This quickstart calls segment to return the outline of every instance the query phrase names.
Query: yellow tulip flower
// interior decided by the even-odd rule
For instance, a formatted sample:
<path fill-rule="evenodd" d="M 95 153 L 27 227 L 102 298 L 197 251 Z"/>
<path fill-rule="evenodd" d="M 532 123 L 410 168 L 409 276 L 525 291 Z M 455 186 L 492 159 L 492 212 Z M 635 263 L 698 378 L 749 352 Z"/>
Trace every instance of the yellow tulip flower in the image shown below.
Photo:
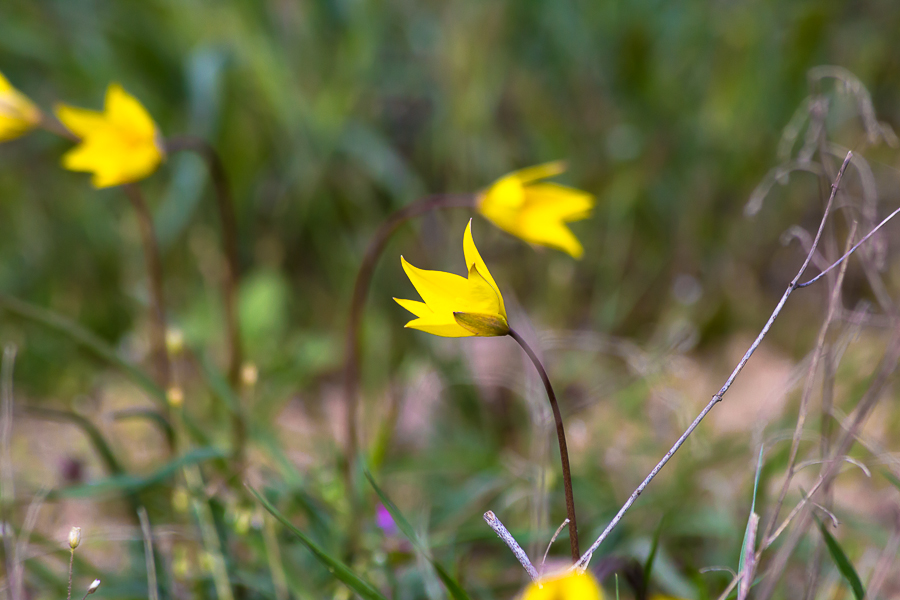
<path fill-rule="evenodd" d="M 147 111 L 138 100 L 126 92 L 119 84 L 113 83 L 107 88 L 104 111 L 100 112 L 60 104 L 56 110 L 59 120 L 81 140 L 80 144 L 63 156 L 62 163 L 67 170 L 93 172 L 92 185 L 98 189 L 141 180 L 153 173 L 165 156 L 157 127 Z"/>
<path fill-rule="evenodd" d="M 602 590 L 590 572 L 579 573 L 575 571 L 558 577 L 543 578 L 539 582 L 531 583 L 520 600 L 602 600 L 603 596 Z"/>
<path fill-rule="evenodd" d="M 595 203 L 594 196 L 586 192 L 557 184 L 539 181 L 565 172 L 565 165 L 561 160 L 520 170 L 504 176 L 479 195 L 477 206 L 480 213 L 498 227 L 530 243 L 559 249 L 579 259 L 583 254 L 583 247 L 565 223 L 584 219 L 589 217 Z"/>
<path fill-rule="evenodd" d="M 42 116 L 40 110 L 24 95 L 13 87 L 5 77 L 0 72 L 0 142 L 16 138 L 28 132 L 39 124 Z"/>
<path fill-rule="evenodd" d="M 424 302 L 394 298 L 398 304 L 418 317 L 404 326 L 444 337 L 497 336 L 508 335 L 509 329 L 503 298 L 494 280 L 477 250 L 472 237 L 470 220 L 464 235 L 464 253 L 468 276 L 464 277 L 444 272 L 418 269 L 410 264 L 401 256 L 401 265 Z"/>

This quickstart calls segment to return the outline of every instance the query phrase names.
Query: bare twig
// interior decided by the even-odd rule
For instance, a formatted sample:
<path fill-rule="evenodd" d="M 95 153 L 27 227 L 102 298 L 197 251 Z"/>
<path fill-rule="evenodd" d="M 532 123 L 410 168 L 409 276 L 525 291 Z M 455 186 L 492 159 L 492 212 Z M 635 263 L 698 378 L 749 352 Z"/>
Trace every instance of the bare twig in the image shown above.
<path fill-rule="evenodd" d="M 722 399 L 766 335 L 791 294 L 797 287 L 799 281 L 811 261 L 820 239 L 843 175 L 852 156 L 852 151 L 848 153 L 833 184 L 829 198 L 812 247 L 797 274 L 791 282 L 770 317 L 759 334 L 724 384 L 656 466 L 632 494 L 623 506 L 574 567 L 581 569 L 585 568 L 592 555 L 659 472 L 683 444 L 705 417 Z"/>
<path fill-rule="evenodd" d="M 502 523 L 492 511 L 487 511 L 483 516 L 484 520 L 505 543 L 510 549 L 531 578 L 535 582 L 539 580 L 539 575 L 533 566 L 527 555 L 518 543 Z"/>
<path fill-rule="evenodd" d="M 838 266 L 847 258 L 852 254 L 865 242 L 900 212 L 900 208 L 893 211 L 890 215 L 883 220 L 848 251 L 826 269 L 810 280 L 795 287 L 799 288 L 803 288 L 813 284 L 829 272 Z"/>
<path fill-rule="evenodd" d="M 825 318 L 820 329 L 808 371 L 801 399 L 798 418 L 796 424 L 790 450 L 786 475 L 773 511 L 773 516 L 767 529 L 765 538 L 771 533 L 786 496 L 797 467 L 796 463 L 801 437 L 808 412 L 809 403 L 811 398 L 819 363 L 825 354 L 825 340 L 837 307 L 840 302 L 840 294 L 847 264 L 845 263 L 840 270 L 829 300 Z M 856 229 L 855 221 L 847 238 L 847 247 L 852 243 Z"/>

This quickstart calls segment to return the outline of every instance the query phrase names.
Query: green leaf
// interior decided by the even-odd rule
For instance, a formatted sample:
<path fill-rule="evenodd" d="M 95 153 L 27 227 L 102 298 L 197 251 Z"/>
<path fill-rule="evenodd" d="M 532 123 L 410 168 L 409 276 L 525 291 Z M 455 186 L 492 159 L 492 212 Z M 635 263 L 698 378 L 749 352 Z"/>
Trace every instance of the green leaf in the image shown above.
<path fill-rule="evenodd" d="M 439 562 L 432 558 L 429 551 L 422 542 L 416 532 L 397 507 L 384 492 L 380 489 L 369 470 L 365 469 L 366 477 L 383 504 L 388 511 L 400 530 L 409 540 L 433 565 L 439 577 L 444 584 L 454 600 L 470 600 L 468 595 L 459 584 L 446 570 Z"/>
<path fill-rule="evenodd" d="M 644 578 L 644 585 L 649 586 L 650 579 L 657 552 L 665 518 L 661 518 L 654 535 L 649 554 L 643 566 Z"/>
<path fill-rule="evenodd" d="M 365 600 L 387 600 L 375 587 L 355 574 L 348 566 L 331 556 L 303 532 L 297 528 L 272 505 L 262 494 L 252 487 L 245 484 L 247 488 L 257 499 L 267 511 L 271 514 L 295 535 L 299 538 L 302 543 L 309 549 L 316 558 L 326 566 L 331 574 L 358 594 Z"/>
<path fill-rule="evenodd" d="M 865 595 L 865 591 L 861 581 L 855 569 L 845 553 L 835 538 L 829 533 L 825 524 L 817 518 L 816 519 L 820 530 L 822 534 L 828 550 L 839 571 L 851 588 L 856 600 L 863 600 Z"/>
<path fill-rule="evenodd" d="M 166 396 L 164 391 L 142 370 L 124 359 L 106 342 L 71 319 L 59 314 L 4 294 L 0 294 L 0 309 L 5 310 L 22 318 L 32 321 L 67 337 L 102 359 L 115 366 L 152 397 L 163 406 L 167 406 Z"/>
<path fill-rule="evenodd" d="M 895 487 L 900 491 L 900 479 L 891 472 L 886 470 L 882 470 L 882 475 Z"/>

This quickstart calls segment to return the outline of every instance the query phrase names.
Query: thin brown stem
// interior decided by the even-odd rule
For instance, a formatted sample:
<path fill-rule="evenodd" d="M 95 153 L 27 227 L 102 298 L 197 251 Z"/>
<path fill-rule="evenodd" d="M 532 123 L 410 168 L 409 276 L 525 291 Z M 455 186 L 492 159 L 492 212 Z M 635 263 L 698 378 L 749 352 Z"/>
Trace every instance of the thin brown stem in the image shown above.
<path fill-rule="evenodd" d="M 394 212 L 379 226 L 367 248 L 355 280 L 345 342 L 343 374 L 346 411 L 345 433 L 346 441 L 345 475 L 350 482 L 358 448 L 358 437 L 357 424 L 359 400 L 358 394 L 359 380 L 359 367 L 361 356 L 361 325 L 364 308 L 374 270 L 380 256 L 393 233 L 403 224 L 412 218 L 434 210 L 452 208 L 470 208 L 475 206 L 475 196 L 471 194 L 438 194 L 424 197 Z"/>
<path fill-rule="evenodd" d="M 226 260 L 226 273 L 224 283 L 224 304 L 228 343 L 228 376 L 233 388 L 238 389 L 242 359 L 242 342 L 240 333 L 237 295 L 239 291 L 240 277 L 237 226 L 233 196 L 223 161 L 215 148 L 203 139 L 190 136 L 180 136 L 167 139 L 164 147 L 169 155 L 182 151 L 191 151 L 199 155 L 206 163 L 215 192 L 216 205 L 221 223 L 223 247 Z"/>
<path fill-rule="evenodd" d="M 151 317 L 150 333 L 152 354 L 154 359 L 157 382 L 163 389 L 167 389 L 170 381 L 171 367 L 165 341 L 166 325 L 162 265 L 151 213 L 138 186 L 134 184 L 126 184 L 123 188 L 135 211 L 138 221 L 149 282 Z"/>
<path fill-rule="evenodd" d="M 807 256 L 798 272 L 787 288 L 781 299 L 758 335 L 724 384 L 654 468 L 635 490 L 619 511 L 574 567 L 582 569 L 586 567 L 593 553 L 603 542 L 650 483 L 678 450 L 706 416 L 722 399 L 765 337 L 783 308 L 789 297 L 798 286 L 798 282 L 805 272 L 815 253 L 844 173 L 852 157 L 852 151 L 848 153 L 835 179 L 816 235 Z"/>
<path fill-rule="evenodd" d="M 554 416 L 561 460 L 569 531 L 571 550 L 573 562 L 577 562 L 581 558 L 579 545 L 571 474 L 563 421 L 556 397 L 548 376 L 539 358 L 521 336 L 511 328 L 509 335 L 519 344 L 531 360 L 538 372 L 546 390 L 552 410 Z"/>

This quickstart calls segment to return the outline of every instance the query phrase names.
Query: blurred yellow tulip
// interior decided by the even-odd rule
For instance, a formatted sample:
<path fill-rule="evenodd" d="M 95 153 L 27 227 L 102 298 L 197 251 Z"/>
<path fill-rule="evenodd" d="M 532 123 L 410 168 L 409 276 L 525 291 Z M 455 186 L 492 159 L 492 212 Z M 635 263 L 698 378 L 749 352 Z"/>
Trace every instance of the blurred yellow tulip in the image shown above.
<path fill-rule="evenodd" d="M 24 95 L 13 87 L 5 77 L 0 72 L 0 142 L 16 138 L 28 132 L 39 124 L 42 116 L 40 110 Z"/>
<path fill-rule="evenodd" d="M 136 98 L 127 93 L 119 84 L 113 83 L 107 89 L 104 111 L 100 112 L 60 104 L 56 110 L 59 120 L 82 142 L 63 156 L 62 164 L 67 170 L 93 172 L 92 185 L 97 188 L 103 188 L 141 180 L 154 172 L 164 157 L 162 143 L 156 126 L 149 114 Z"/>
<path fill-rule="evenodd" d="M 477 206 L 480 213 L 498 227 L 530 243 L 559 249 L 579 259 L 583 254 L 583 247 L 565 223 L 581 220 L 589 217 L 595 203 L 595 196 L 580 190 L 540 180 L 555 176 L 565 171 L 565 163 L 557 161 L 531 167 L 511 173 L 498 180 L 479 196 Z"/>

